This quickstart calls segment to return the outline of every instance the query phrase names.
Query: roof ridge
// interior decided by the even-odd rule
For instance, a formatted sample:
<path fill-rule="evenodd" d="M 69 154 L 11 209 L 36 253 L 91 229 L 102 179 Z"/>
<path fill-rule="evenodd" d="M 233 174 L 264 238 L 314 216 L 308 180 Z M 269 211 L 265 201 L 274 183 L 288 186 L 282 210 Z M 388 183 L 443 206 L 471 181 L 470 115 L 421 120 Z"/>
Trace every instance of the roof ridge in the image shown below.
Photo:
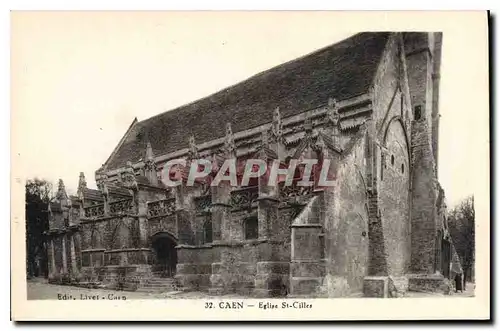
<path fill-rule="evenodd" d="M 138 125 L 142 123 L 169 112 L 175 111 L 196 103 L 202 100 L 208 99 L 218 94 L 229 90 L 233 88 L 238 86 L 243 83 L 264 75 L 269 73 L 279 68 L 290 64 L 295 62 L 299 62 L 305 58 L 325 52 L 329 50 L 334 47 L 344 44 L 359 36 L 370 33 L 371 32 L 361 32 L 352 35 L 345 39 L 339 41 L 333 44 L 328 45 L 315 50 L 305 54 L 301 56 L 271 67 L 262 71 L 252 75 L 231 85 L 216 91 L 203 97 L 194 100 L 194 101 L 179 105 L 179 106 L 144 119 L 138 122 Z M 386 32 L 373 32 L 376 33 L 388 33 Z"/>
<path fill-rule="evenodd" d="M 133 130 L 126 134 L 106 163 L 108 170 L 119 168 L 127 161 L 138 162 L 143 156 L 147 139 L 151 144 L 156 156 L 164 155 L 170 152 L 186 148 L 188 144 L 187 137 L 191 131 L 199 143 L 215 140 L 223 136 L 224 130 L 219 129 L 228 122 L 232 122 L 234 133 L 263 125 L 272 121 L 272 110 L 279 106 L 283 119 L 309 110 L 322 107 L 331 96 L 341 101 L 368 92 L 372 85 L 373 79 L 390 36 L 390 32 L 363 32 L 351 36 L 338 42 L 316 50 L 297 58 L 262 71 L 230 86 L 188 103 L 155 115 L 136 123 Z"/>

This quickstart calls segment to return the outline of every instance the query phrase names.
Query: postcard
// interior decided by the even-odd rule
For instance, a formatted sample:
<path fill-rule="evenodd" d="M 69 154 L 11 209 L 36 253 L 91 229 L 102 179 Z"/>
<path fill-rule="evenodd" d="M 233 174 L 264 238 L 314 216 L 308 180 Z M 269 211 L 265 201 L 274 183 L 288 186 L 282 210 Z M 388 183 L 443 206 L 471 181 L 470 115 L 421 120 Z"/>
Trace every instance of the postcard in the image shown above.
<path fill-rule="evenodd" d="M 179 12 L 173 11 L 129 12 L 11 11 L 11 157 L 12 319 L 17 320 L 159 320 L 166 321 L 387 320 L 490 319 L 489 77 L 488 12 L 352 12 L 318 11 Z"/>

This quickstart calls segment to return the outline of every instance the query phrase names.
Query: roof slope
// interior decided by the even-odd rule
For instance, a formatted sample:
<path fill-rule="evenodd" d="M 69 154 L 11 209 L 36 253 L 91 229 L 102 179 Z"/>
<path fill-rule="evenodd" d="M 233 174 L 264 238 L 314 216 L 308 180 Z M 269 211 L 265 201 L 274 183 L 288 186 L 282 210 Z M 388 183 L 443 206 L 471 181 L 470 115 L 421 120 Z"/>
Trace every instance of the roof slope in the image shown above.
<path fill-rule="evenodd" d="M 370 88 L 389 35 L 387 32 L 368 32 L 355 35 L 336 44 L 324 48 L 256 75 L 242 82 L 202 99 L 137 123 L 130 131 L 107 164 L 107 170 L 115 169 L 124 166 L 127 161 L 137 162 L 144 157 L 147 141 L 150 140 L 155 156 L 163 155 L 187 147 L 189 135 L 194 134 L 197 143 L 208 141 L 222 137 L 225 133 L 224 124 L 231 121 L 233 132 L 237 132 L 255 127 L 271 121 L 273 110 L 279 106 L 283 118 L 311 109 L 319 107 L 327 103 L 329 96 L 341 100 L 365 93 Z"/>

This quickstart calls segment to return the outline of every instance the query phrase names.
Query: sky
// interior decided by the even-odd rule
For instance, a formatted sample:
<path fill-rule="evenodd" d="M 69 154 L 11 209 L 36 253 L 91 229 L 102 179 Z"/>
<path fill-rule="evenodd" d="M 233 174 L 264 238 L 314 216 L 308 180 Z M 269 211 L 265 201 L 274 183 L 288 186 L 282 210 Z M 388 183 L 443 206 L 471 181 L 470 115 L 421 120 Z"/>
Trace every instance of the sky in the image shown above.
<path fill-rule="evenodd" d="M 331 16 L 319 13 L 290 13 L 278 16 L 268 13 L 222 16 L 208 13 L 124 12 L 105 13 L 101 12 L 25 12 L 13 14 L 11 21 L 12 136 L 13 140 L 12 155 L 22 161 L 19 165 L 26 178 L 41 177 L 56 183 L 58 178 L 63 178 L 69 194 L 74 194 L 77 188 L 79 172 L 84 172 L 90 187 L 95 187 L 94 173 L 107 159 L 135 117 L 142 120 L 205 96 L 245 79 L 257 73 L 341 40 L 359 31 L 346 24 L 337 24 Z M 440 134 L 441 138 L 439 168 L 440 180 L 451 204 L 472 193 L 474 157 L 473 147 L 481 138 L 469 133 L 471 125 L 480 125 L 472 112 L 462 111 L 444 106 L 440 99 L 441 121 Z M 460 65 L 453 56 L 453 45 L 448 47 L 445 33 L 443 43 L 443 68 L 441 84 L 448 84 L 455 79 L 461 79 L 475 72 L 448 70 Z M 441 92 L 441 100 L 462 93 L 444 88 Z"/>

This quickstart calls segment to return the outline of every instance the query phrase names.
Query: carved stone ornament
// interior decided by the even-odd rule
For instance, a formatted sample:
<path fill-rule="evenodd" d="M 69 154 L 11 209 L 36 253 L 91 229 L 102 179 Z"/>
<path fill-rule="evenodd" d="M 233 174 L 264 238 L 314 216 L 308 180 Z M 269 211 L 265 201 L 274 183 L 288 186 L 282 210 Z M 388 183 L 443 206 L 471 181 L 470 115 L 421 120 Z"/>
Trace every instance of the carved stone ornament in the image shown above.
<path fill-rule="evenodd" d="M 189 138 L 189 146 L 188 157 L 190 160 L 197 159 L 199 155 L 198 152 L 198 148 L 197 148 L 194 135 L 191 135 Z"/>
<path fill-rule="evenodd" d="M 340 119 L 340 116 L 338 112 L 338 107 L 336 99 L 330 98 L 329 97 L 328 103 L 327 118 L 327 122 L 331 124 L 333 127 L 337 127 L 338 124 Z"/>
<path fill-rule="evenodd" d="M 124 186 L 128 188 L 136 190 L 137 188 L 137 183 L 133 167 L 131 162 L 129 161 L 126 166 L 125 170 L 122 174 L 122 181 Z"/>
<path fill-rule="evenodd" d="M 87 184 L 84 173 L 80 171 L 79 180 L 77 192 L 78 197 L 81 201 L 83 199 L 83 195 L 86 188 L 87 188 Z M 97 176 L 97 171 L 96 173 L 96 177 L 97 185 L 99 185 L 99 182 Z"/>
<path fill-rule="evenodd" d="M 267 130 L 264 130 L 261 134 L 261 147 L 269 147 L 269 134 Z"/>
<path fill-rule="evenodd" d="M 306 137 L 310 137 L 312 134 L 313 128 L 313 124 L 311 118 L 306 118 L 304 121 L 304 130 L 306 134 Z"/>
<path fill-rule="evenodd" d="M 312 147 L 315 152 L 321 152 L 326 149 L 327 146 L 322 134 L 319 134 L 316 140 L 316 141 Z"/>
<path fill-rule="evenodd" d="M 232 131 L 231 124 L 228 122 L 226 125 L 226 134 L 224 142 L 224 147 L 225 151 L 227 154 L 231 154 L 235 152 L 236 150 L 236 145 L 234 139 L 234 135 Z"/>
<path fill-rule="evenodd" d="M 156 174 L 157 168 L 157 166 L 154 159 L 154 156 L 151 144 L 148 141 L 146 149 L 146 155 L 144 163 L 144 169 L 147 171 L 154 171 Z"/>
<path fill-rule="evenodd" d="M 274 111 L 273 115 L 273 119 L 271 127 L 271 136 L 274 141 L 278 142 L 282 142 L 283 129 L 283 125 L 280 113 L 279 107 L 277 107 Z"/>
<path fill-rule="evenodd" d="M 56 200 L 59 201 L 64 201 L 68 199 L 68 196 L 66 192 L 64 183 L 62 179 L 59 179 L 58 186 L 58 190 L 56 194 Z"/>
<path fill-rule="evenodd" d="M 98 188 L 102 193 L 106 195 L 107 193 L 106 185 L 105 185 L 108 179 L 106 172 L 103 168 L 100 168 L 100 169 L 96 171 L 96 183 Z"/>

